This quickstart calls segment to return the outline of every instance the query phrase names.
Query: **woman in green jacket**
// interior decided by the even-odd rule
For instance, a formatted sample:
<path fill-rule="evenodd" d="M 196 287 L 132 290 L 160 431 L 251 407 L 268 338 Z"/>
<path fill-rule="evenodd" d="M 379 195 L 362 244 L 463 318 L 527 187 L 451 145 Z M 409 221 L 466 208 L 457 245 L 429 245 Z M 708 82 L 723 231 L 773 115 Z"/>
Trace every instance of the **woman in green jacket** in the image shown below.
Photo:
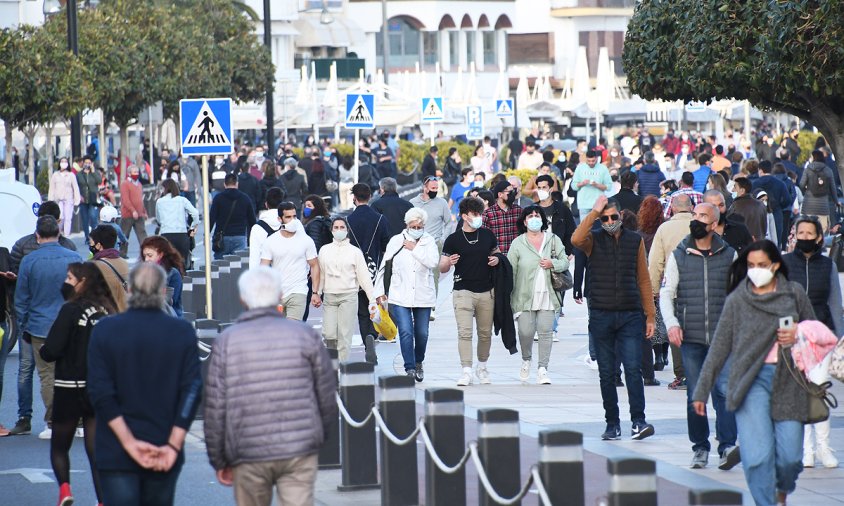
<path fill-rule="evenodd" d="M 519 336 L 522 353 L 522 363 L 519 376 L 524 383 L 528 380 L 531 363 L 533 339 L 536 333 L 539 339 L 539 353 L 537 377 L 537 384 L 550 384 L 547 369 L 551 352 L 555 314 L 561 305 L 561 297 L 552 287 L 551 272 L 562 272 L 568 270 L 569 262 L 561 239 L 548 230 L 549 224 L 543 209 L 536 204 L 523 209 L 517 224 L 520 234 L 513 242 L 507 255 L 513 270 L 514 286 L 511 298 L 513 313 L 517 315 Z"/>

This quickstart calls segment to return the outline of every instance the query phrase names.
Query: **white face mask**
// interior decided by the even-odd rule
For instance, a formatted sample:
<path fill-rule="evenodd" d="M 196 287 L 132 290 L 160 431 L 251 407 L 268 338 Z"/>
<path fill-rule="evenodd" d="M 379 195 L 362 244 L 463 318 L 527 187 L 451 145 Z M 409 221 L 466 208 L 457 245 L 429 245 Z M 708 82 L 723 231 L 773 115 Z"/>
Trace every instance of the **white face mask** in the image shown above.
<path fill-rule="evenodd" d="M 477 217 L 473 217 L 471 221 L 470 222 L 470 226 L 475 229 L 477 229 L 481 228 L 482 224 L 482 217 L 478 216 Z"/>
<path fill-rule="evenodd" d="M 417 240 L 421 238 L 424 233 L 424 229 L 407 229 L 408 236 L 412 238 L 412 239 Z"/>
<path fill-rule="evenodd" d="M 282 224 L 282 230 L 289 232 L 295 232 L 298 230 L 299 224 L 300 223 L 298 219 L 294 219 L 289 222 L 285 224 Z"/>
<path fill-rule="evenodd" d="M 334 239 L 338 241 L 342 241 L 345 240 L 348 234 L 347 230 L 334 230 L 332 232 Z"/>
<path fill-rule="evenodd" d="M 747 276 L 754 285 L 758 288 L 764 287 L 770 283 L 773 279 L 775 275 L 773 271 L 768 268 L 757 268 L 748 268 Z"/>
<path fill-rule="evenodd" d="M 549 198 L 550 194 L 548 191 L 544 190 L 537 190 L 537 195 L 540 201 L 544 201 Z"/>

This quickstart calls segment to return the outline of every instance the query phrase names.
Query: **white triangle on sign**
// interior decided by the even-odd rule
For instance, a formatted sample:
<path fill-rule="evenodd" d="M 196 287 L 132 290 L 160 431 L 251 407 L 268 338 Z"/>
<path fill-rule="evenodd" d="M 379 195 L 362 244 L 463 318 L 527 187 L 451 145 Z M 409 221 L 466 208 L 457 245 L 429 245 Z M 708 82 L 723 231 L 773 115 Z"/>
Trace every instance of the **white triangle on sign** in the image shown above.
<path fill-rule="evenodd" d="M 441 109 L 438 105 L 435 99 L 431 98 L 426 105 L 423 114 L 423 118 L 440 118 L 443 114 Z"/>
<path fill-rule="evenodd" d="M 202 105 L 196 118 L 183 143 L 183 147 L 225 146 L 231 143 L 216 117 L 206 101 Z"/>
<path fill-rule="evenodd" d="M 372 115 L 363 99 L 363 95 L 358 95 L 356 100 L 347 118 L 346 123 L 373 123 Z"/>
<path fill-rule="evenodd" d="M 510 114 L 513 112 L 512 111 L 507 100 L 502 100 L 500 104 L 497 112 L 500 114 Z"/>

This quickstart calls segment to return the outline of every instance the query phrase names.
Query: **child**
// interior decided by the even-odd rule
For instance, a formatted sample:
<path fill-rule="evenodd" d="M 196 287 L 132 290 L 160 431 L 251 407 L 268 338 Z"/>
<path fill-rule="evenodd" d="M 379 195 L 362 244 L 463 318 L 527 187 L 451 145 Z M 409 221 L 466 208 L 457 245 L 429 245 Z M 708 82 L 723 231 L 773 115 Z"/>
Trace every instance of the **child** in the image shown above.
<path fill-rule="evenodd" d="M 122 231 L 122 230 L 116 221 L 118 218 L 118 210 L 113 206 L 105 205 L 100 209 L 99 218 L 99 224 L 107 224 L 113 227 L 117 233 L 118 241 L 117 248 L 124 244 L 128 243 L 128 239 Z"/>

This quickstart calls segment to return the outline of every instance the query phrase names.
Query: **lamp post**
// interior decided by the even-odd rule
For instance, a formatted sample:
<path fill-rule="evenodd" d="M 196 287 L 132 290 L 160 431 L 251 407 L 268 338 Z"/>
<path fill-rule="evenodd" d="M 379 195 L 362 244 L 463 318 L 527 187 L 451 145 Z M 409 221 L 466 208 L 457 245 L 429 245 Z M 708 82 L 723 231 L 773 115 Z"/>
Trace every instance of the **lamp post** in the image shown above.
<path fill-rule="evenodd" d="M 387 0 L 381 0 L 382 20 L 381 35 L 382 33 L 382 58 L 383 62 L 382 65 L 384 84 L 388 84 L 388 55 L 390 47 L 388 36 L 388 29 L 387 4 Z"/>

